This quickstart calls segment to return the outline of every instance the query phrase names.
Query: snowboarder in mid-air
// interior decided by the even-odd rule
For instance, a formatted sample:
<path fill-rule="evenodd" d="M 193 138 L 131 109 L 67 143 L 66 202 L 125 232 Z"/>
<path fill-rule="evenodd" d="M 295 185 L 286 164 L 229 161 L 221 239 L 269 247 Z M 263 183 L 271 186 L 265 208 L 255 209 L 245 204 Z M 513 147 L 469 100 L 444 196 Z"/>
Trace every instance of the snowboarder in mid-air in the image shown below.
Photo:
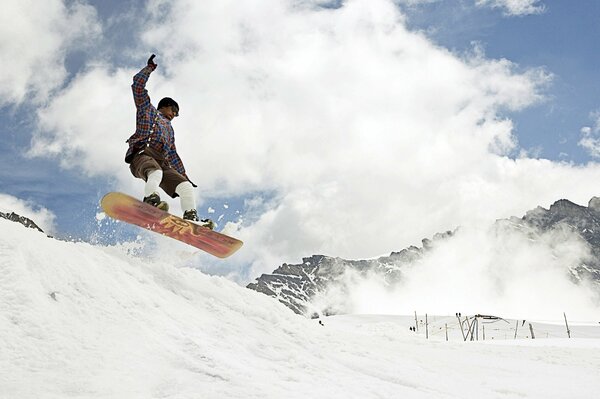
<path fill-rule="evenodd" d="M 186 174 L 183 164 L 176 150 L 174 139 L 174 132 L 171 121 L 179 115 L 179 104 L 171 98 L 167 97 L 160 100 L 157 107 L 153 106 L 145 86 L 150 75 L 157 67 L 152 54 L 144 68 L 134 76 L 132 88 L 135 105 L 137 110 L 136 119 L 136 132 L 126 141 L 129 145 L 126 155 L 125 160 L 130 166 L 131 173 L 137 178 L 145 180 L 145 196 L 142 201 L 163 210 L 168 210 L 168 204 L 160 199 L 157 188 L 161 188 L 172 198 L 180 197 L 182 208 L 184 212 L 183 219 L 197 222 L 200 221 L 203 226 L 213 229 L 215 224 L 209 219 L 198 220 L 198 218 L 193 190 L 194 185 Z"/>

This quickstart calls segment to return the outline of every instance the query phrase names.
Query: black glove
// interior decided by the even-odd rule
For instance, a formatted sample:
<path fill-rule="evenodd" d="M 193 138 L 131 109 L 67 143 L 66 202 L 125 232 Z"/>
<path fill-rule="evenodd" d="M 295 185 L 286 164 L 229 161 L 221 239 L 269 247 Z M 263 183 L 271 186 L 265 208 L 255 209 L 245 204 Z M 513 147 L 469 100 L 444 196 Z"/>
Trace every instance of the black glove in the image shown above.
<path fill-rule="evenodd" d="M 155 54 L 152 54 L 148 60 L 147 63 L 148 66 L 152 68 L 152 70 L 155 70 L 157 66 L 157 64 L 152 60 L 155 58 Z"/>

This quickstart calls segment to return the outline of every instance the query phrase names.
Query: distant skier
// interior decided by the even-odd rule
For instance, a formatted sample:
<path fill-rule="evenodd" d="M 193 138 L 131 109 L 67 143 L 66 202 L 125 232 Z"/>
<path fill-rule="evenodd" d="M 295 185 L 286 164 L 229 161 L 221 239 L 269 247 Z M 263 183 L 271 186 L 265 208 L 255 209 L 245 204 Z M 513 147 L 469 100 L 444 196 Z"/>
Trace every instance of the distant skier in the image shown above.
<path fill-rule="evenodd" d="M 160 199 L 157 188 L 161 188 L 172 198 L 180 197 L 183 214 L 183 219 L 198 222 L 198 218 L 193 190 L 194 185 L 186 174 L 182 161 L 177 153 L 175 145 L 174 132 L 171 121 L 179 115 L 179 105 L 172 98 L 166 97 L 160 100 L 156 109 L 152 104 L 145 86 L 150 75 L 157 67 L 153 53 L 144 68 L 133 77 L 132 91 L 137 110 L 136 117 L 136 132 L 126 141 L 129 145 L 125 158 L 125 162 L 130 164 L 130 171 L 135 177 L 145 180 L 145 195 L 142 201 L 164 210 L 168 210 L 168 204 Z M 202 219 L 201 224 L 213 230 L 214 224 L 210 219 Z"/>

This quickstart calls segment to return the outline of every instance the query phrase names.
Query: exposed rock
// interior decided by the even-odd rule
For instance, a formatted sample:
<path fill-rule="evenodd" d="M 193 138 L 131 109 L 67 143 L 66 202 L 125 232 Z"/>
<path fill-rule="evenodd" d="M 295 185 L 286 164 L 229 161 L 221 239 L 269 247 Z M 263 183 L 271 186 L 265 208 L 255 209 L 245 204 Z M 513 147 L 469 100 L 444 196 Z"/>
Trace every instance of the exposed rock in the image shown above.
<path fill-rule="evenodd" d="M 314 302 L 319 293 L 323 293 L 335 286 L 342 295 L 352 289 L 352 281 L 347 281 L 348 271 L 359 276 L 371 273 L 378 275 L 391 285 L 397 280 L 402 279 L 403 271 L 408 265 L 416 264 L 427 252 L 432 250 L 436 241 L 445 240 L 453 236 L 454 232 L 438 233 L 431 239 L 422 239 L 422 249 L 413 246 L 380 258 L 371 260 L 349 260 L 320 255 L 304 258 L 302 263 L 293 265 L 283 264 L 271 274 L 264 274 L 246 287 L 276 298 L 297 313 L 318 317 L 318 313 L 327 314 L 335 314 L 340 310 L 329 307 L 315 308 Z M 580 236 L 589 246 L 592 256 L 585 264 L 578 264 L 570 266 L 571 278 L 578 280 L 585 278 L 597 282 L 600 290 L 600 197 L 593 197 L 589 202 L 588 207 L 578 205 L 564 198 L 551 205 L 549 209 L 538 207 L 527 212 L 522 218 L 513 217 L 496 221 L 496 228 L 504 228 L 518 230 L 525 233 L 533 240 L 545 233 L 557 229 L 566 229 Z"/>
<path fill-rule="evenodd" d="M 43 233 L 43 230 L 39 227 L 38 227 L 36 223 L 27 217 L 21 216 L 13 212 L 7 213 L 0 212 L 0 218 L 2 218 L 16 222 L 21 224 L 25 226 L 26 227 L 35 229 Z"/>
<path fill-rule="evenodd" d="M 359 276 L 374 273 L 379 275 L 390 284 L 402 278 L 402 268 L 422 258 L 423 254 L 431 249 L 433 242 L 452 236 L 452 231 L 434 235 L 433 240 L 423 240 L 423 249 L 413 246 L 376 259 L 362 260 L 349 260 L 321 255 L 314 255 L 303 259 L 302 264 L 284 264 L 276 269 L 270 274 L 262 274 L 255 283 L 251 283 L 246 287 L 276 298 L 295 312 L 299 314 L 306 314 L 317 318 L 319 313 L 327 314 L 337 314 L 337 310 L 329 308 L 315 310 L 312 301 L 318 294 L 324 292 L 333 285 L 337 285 L 342 290 L 349 289 L 349 282 L 344 280 L 348 271 L 352 271 Z"/>

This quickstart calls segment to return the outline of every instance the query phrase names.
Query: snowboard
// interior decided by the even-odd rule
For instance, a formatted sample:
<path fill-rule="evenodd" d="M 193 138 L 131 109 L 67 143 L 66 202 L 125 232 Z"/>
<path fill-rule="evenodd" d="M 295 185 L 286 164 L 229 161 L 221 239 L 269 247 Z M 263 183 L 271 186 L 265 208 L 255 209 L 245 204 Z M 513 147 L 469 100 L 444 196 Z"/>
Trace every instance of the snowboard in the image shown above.
<path fill-rule="evenodd" d="M 105 213 L 115 219 L 141 227 L 175 239 L 200 249 L 219 258 L 225 258 L 233 254 L 243 245 L 242 241 L 236 239 L 183 219 L 125 194 L 117 192 L 110 192 L 102 198 L 101 205 Z"/>

